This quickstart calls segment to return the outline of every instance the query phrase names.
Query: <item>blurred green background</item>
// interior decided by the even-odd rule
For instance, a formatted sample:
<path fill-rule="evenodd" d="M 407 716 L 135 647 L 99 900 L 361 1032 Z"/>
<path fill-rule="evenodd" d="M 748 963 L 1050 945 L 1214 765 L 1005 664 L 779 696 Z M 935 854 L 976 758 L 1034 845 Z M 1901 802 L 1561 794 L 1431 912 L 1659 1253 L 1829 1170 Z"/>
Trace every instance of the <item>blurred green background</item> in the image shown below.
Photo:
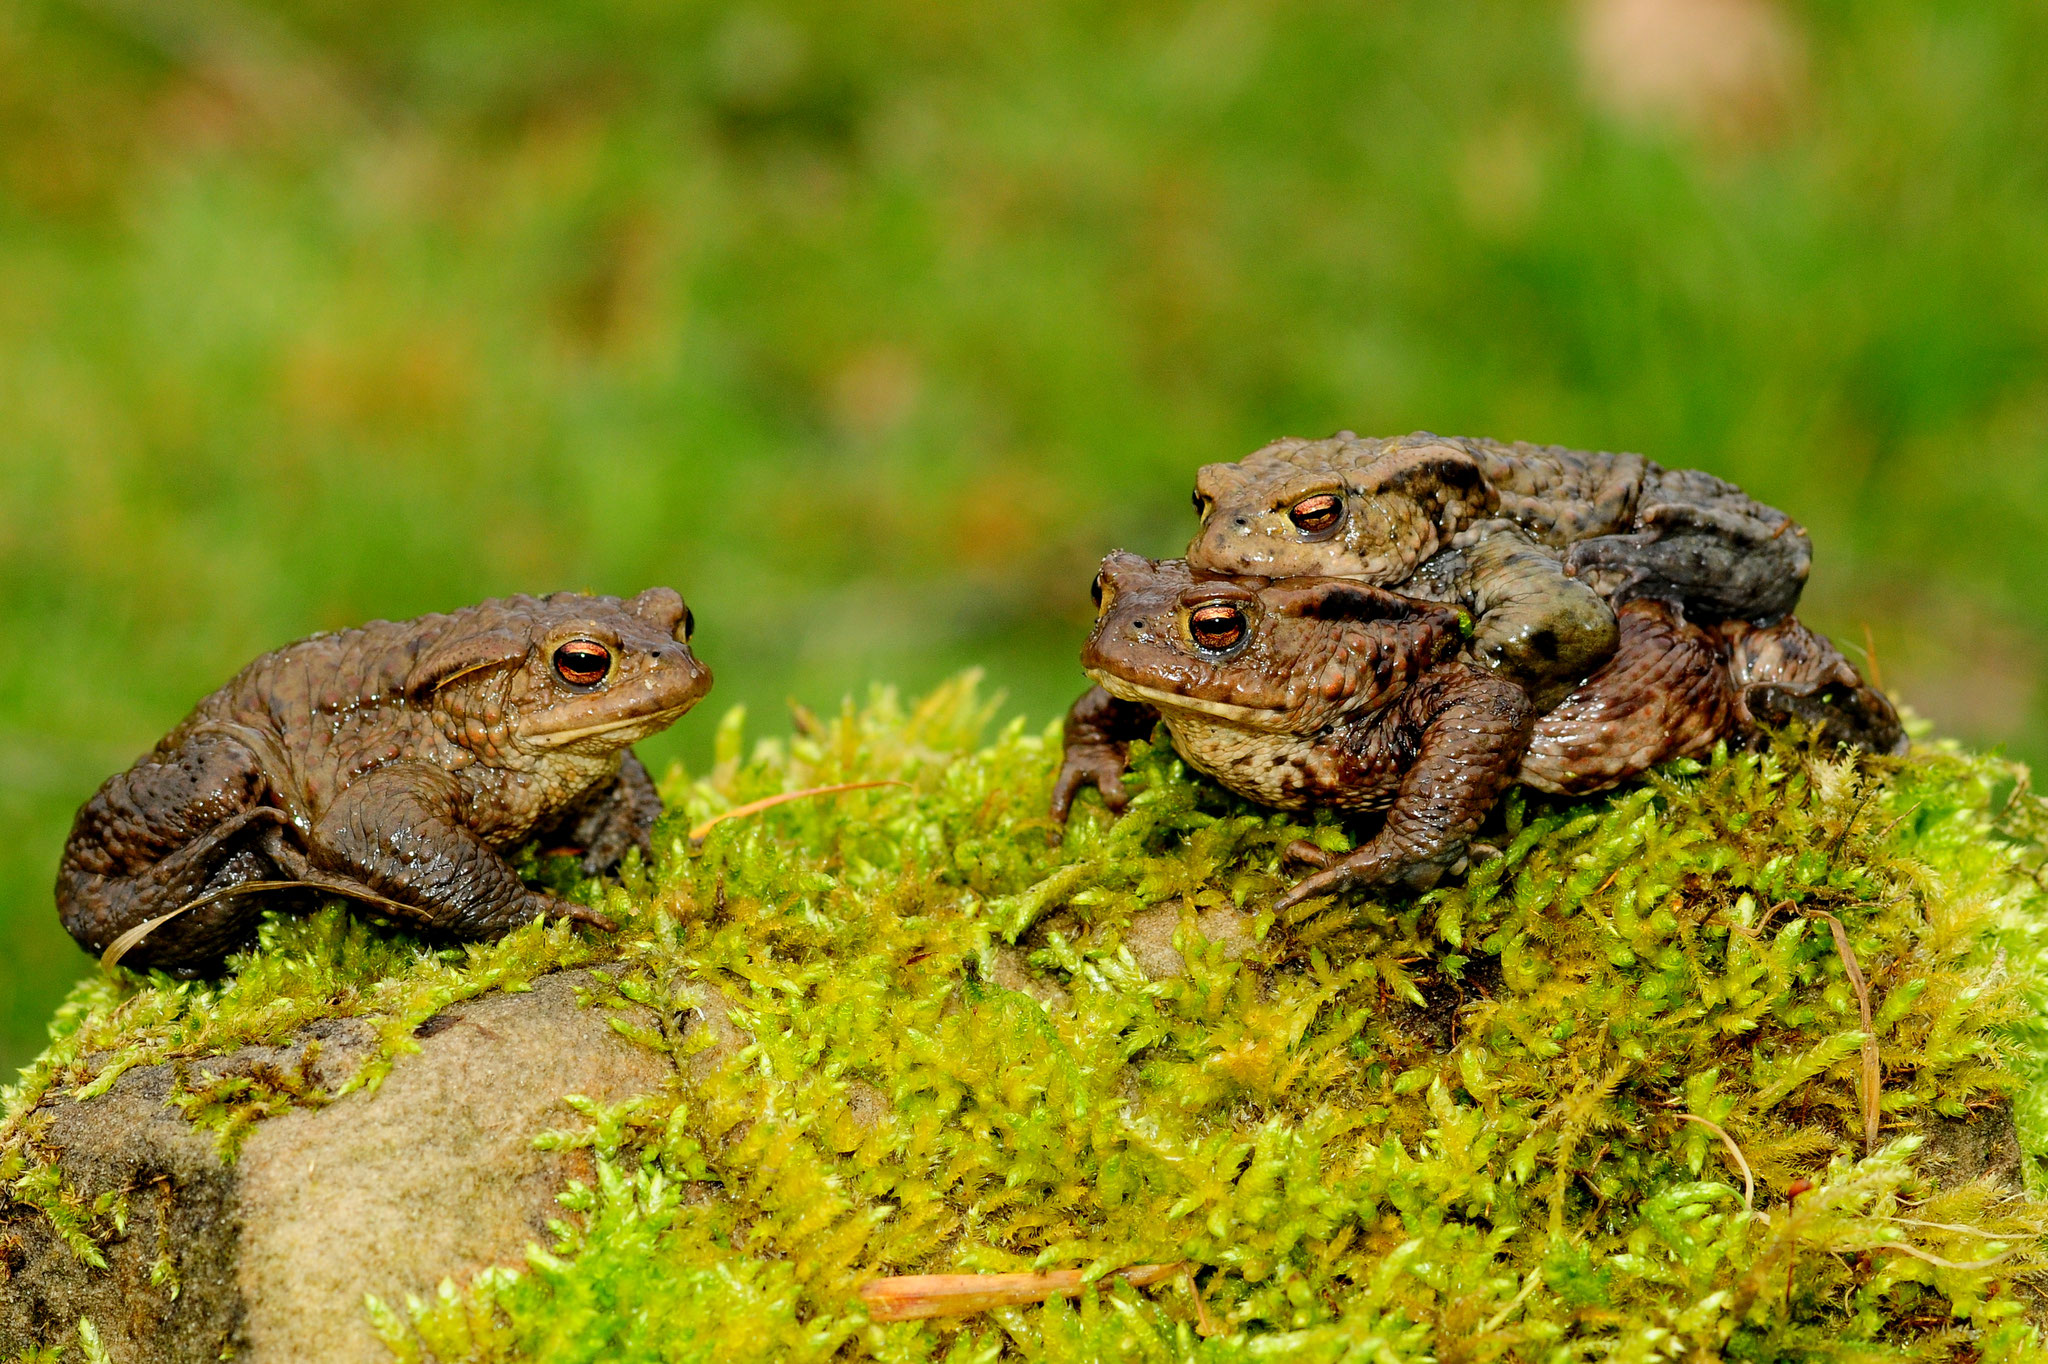
<path fill-rule="evenodd" d="M 315 629 L 454 606 L 507 590 L 683 588 L 720 681 L 709 710 L 647 748 L 656 767 L 705 752 L 712 713 L 743 700 L 772 728 L 787 697 L 821 707 L 877 678 L 919 688 L 973 661 L 1040 723 L 1072 696 L 1092 563 L 1115 544 L 1161 554 L 1185 543 L 1192 469 L 1281 435 L 1420 428 L 1626 449 L 1723 473 L 1810 524 L 1819 555 L 1804 615 L 1851 645 L 1874 642 L 1884 680 L 1951 735 L 2048 757 L 2048 703 L 2038 682 L 2048 587 L 2048 7 L 2034 0 L 1588 0 L 1584 3 L 808 0 L 733 5 L 667 0 L 305 0 L 16 0 L 0 9 L 0 1065 L 25 1061 L 65 984 L 89 965 L 56 925 L 48 884 L 72 808 L 250 656 Z"/>

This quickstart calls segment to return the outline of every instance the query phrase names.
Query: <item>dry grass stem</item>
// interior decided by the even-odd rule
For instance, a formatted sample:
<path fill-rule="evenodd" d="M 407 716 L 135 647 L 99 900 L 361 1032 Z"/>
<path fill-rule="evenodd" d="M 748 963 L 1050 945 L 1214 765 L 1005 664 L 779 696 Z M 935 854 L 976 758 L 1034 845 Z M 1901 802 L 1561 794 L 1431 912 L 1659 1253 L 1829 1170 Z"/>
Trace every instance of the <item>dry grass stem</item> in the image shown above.
<path fill-rule="evenodd" d="M 753 801 L 717 815 L 692 828 L 687 838 L 693 848 L 699 845 L 717 825 L 726 821 L 753 815 L 782 804 L 801 799 L 892 786 L 908 786 L 907 782 L 899 780 L 877 780 L 838 784 L 787 792 Z"/>
<path fill-rule="evenodd" d="M 1697 1115 L 1688 1113 L 1679 1115 L 1682 1121 L 1692 1122 L 1707 1129 L 1719 1138 L 1732 1158 L 1744 1180 L 1744 1211 L 1746 1217 L 1754 1212 L 1754 1180 L 1750 1166 L 1739 1147 L 1730 1134 L 1718 1124 Z"/>
<path fill-rule="evenodd" d="M 1863 1036 L 1861 1086 L 1865 1150 L 1866 1156 L 1874 1152 L 1878 1138 L 1882 1076 L 1879 1046 L 1875 1030 L 1868 986 L 1844 927 L 1837 917 L 1824 911 L 1808 910 L 1810 916 L 1826 920 L 1829 924 L 1838 953 L 1858 1003 Z"/>
<path fill-rule="evenodd" d="M 1905 1254 L 1940 1268 L 1957 1271 L 1982 1270 L 1992 1268 L 2006 1261 L 2010 1256 L 2011 1252 L 1979 1260 L 1958 1262 L 1945 1259 L 1911 1245 L 1900 1243 L 1883 1242 L 1862 1248 L 1867 1251 Z"/>
<path fill-rule="evenodd" d="M 419 921 L 425 917 L 419 909 L 365 891 L 360 892 L 324 882 L 289 879 L 283 880 L 241 882 L 204 894 L 166 913 L 137 924 L 112 941 L 102 954 L 100 960 L 102 967 L 110 969 L 118 965 L 126 955 L 159 927 L 192 910 L 243 894 L 288 889 L 314 889 L 362 900 L 395 912 L 401 917 Z"/>
<path fill-rule="evenodd" d="M 1205 1298 L 1196 1279 L 1194 1267 L 1190 1264 L 1183 1262 L 1181 1275 L 1183 1283 L 1194 1303 L 1197 1317 L 1196 1331 L 1198 1335 L 1208 1338 L 1222 1333 L 1223 1329 L 1209 1313 Z"/>
<path fill-rule="evenodd" d="M 1537 1287 L 1543 1282 L 1541 1267 L 1529 1272 L 1516 1296 L 1481 1327 L 1480 1336 L 1488 1335 L 1500 1329 L 1516 1309 L 1526 1302 Z"/>
<path fill-rule="evenodd" d="M 1882 694 L 1885 690 L 1882 671 L 1872 629 L 1868 621 L 1863 621 L 1862 626 L 1865 647 L 1864 652 L 1872 686 Z"/>

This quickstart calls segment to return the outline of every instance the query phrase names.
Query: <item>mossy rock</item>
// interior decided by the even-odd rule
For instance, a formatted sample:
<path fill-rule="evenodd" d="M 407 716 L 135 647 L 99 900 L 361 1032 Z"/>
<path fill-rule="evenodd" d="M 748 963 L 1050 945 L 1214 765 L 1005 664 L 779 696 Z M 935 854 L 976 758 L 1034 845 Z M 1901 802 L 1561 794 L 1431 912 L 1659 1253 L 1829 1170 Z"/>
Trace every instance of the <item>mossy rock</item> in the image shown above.
<path fill-rule="evenodd" d="M 1132 811 L 1113 822 L 1091 805 L 1060 844 L 1042 815 L 1057 741 L 1015 725 L 984 746 L 987 711 L 965 679 L 906 711 L 887 696 L 747 753 L 733 714 L 708 777 L 673 776 L 655 864 L 579 890 L 625 925 L 611 940 L 536 925 L 495 944 L 439 951 L 333 910 L 267 924 L 262 944 L 213 985 L 111 972 L 81 985 L 8 1102 L 0 1134 L 0 1359 L 296 1359 L 337 1319 L 329 1356 L 429 1360 L 1305 1360 L 2036 1359 L 2048 1206 L 2024 1190 L 2042 1147 L 2042 803 L 2010 764 L 1925 746 L 1908 760 L 1836 760 L 1789 748 L 1682 768 L 1604 800 L 1508 803 L 1468 879 L 1425 895 L 1319 901 L 1276 917 L 1280 849 L 1301 835 L 1338 849 L 1356 830 L 1246 807 L 1141 745 Z M 871 1323 L 856 1291 L 876 1276 L 1181 1263 L 1190 1271 L 1144 1291 L 1108 1278 L 1078 1298 L 945 1323 Z M 776 791 L 876 779 L 905 784 L 789 803 L 687 840 L 691 823 Z"/>

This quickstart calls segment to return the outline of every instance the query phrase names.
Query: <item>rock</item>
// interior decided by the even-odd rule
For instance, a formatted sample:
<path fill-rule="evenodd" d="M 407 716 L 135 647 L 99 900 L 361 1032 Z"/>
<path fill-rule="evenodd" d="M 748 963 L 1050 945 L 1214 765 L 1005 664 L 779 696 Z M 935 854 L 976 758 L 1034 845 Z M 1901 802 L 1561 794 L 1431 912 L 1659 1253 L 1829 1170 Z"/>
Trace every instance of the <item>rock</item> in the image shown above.
<path fill-rule="evenodd" d="M 1930 1170 L 1945 1184 L 1951 1185 L 1986 1178 L 2008 1193 L 2021 1193 L 2026 1187 L 2025 1156 L 2010 1098 L 1976 1108 L 1965 1118 L 1930 1117 L 1922 1150 Z"/>
<path fill-rule="evenodd" d="M 103 1249 L 109 1268 L 96 1272 L 74 1257 L 39 1210 L 16 1206 L 0 1225 L 0 1233 L 11 1246 L 4 1292 L 0 1290 L 0 1358 L 61 1343 L 88 1314 L 122 1359 L 137 1364 L 218 1358 L 240 1339 L 245 1315 L 236 1273 L 237 1204 L 235 1172 L 218 1160 L 212 1133 L 195 1127 L 163 1102 L 172 1082 L 168 1066 L 131 1072 L 100 1098 L 82 1104 L 56 1099 L 47 1141 L 61 1152 L 64 1177 L 90 1197 L 110 1189 L 132 1189 L 127 1235 Z M 175 1283 L 150 1283 L 152 1263 L 167 1253 L 178 1269 Z"/>
<path fill-rule="evenodd" d="M 1186 974 L 1186 964 L 1181 952 L 1173 946 L 1173 938 L 1183 919 L 1177 906 L 1159 906 L 1134 914 L 1124 940 L 1141 970 L 1151 979 L 1160 980 Z M 1212 906 L 1201 911 L 1195 918 L 1195 928 L 1206 941 L 1222 944 L 1225 960 L 1240 961 L 1256 945 L 1253 933 L 1254 915 L 1225 906 Z"/>
<path fill-rule="evenodd" d="M 556 1196 L 569 1179 L 589 1175 L 586 1155 L 535 1151 L 536 1134 L 574 1122 L 561 1097 L 574 1093 L 612 1104 L 661 1086 L 673 1073 L 664 1057 L 623 1040 L 609 1025 L 610 1012 L 580 1007 L 575 994 L 588 972 L 542 976 L 527 993 L 491 995 L 453 1007 L 421 1027 L 418 1053 L 401 1056 L 377 1092 L 355 1092 L 323 1108 L 296 1110 L 259 1124 L 230 1164 L 216 1153 L 214 1137 L 162 1103 L 172 1084 L 169 1066 L 137 1069 L 96 1100 L 52 1099 L 48 1146 L 60 1151 L 64 1178 L 88 1200 L 109 1189 L 131 1189 L 127 1231 L 106 1248 L 108 1270 L 92 1270 L 69 1254 L 40 1212 L 17 1206 L 0 1228 L 17 1246 L 0 1306 L 0 1358 L 66 1340 L 82 1315 L 91 1317 L 112 1356 L 126 1364 L 219 1359 L 227 1349 L 246 1364 L 314 1360 L 382 1364 L 389 1359 L 363 1308 L 366 1293 L 394 1302 L 491 1265 L 522 1265 L 527 1245 L 546 1241 Z M 321 1043 L 311 1074 L 328 1087 L 353 1070 L 371 1044 L 362 1024 L 319 1024 L 289 1048 L 254 1048 L 203 1063 L 209 1072 L 227 1073 L 261 1064 L 299 1065 L 316 1036 Z M 164 1255 L 176 1278 L 152 1285 L 150 1268 Z"/>
<path fill-rule="evenodd" d="M 991 978 L 995 984 L 1030 996 L 1051 1012 L 1062 1013 L 1071 1008 L 1070 994 L 1056 983 L 1032 972 L 1025 952 L 1013 946 L 1005 945 L 994 949 Z"/>

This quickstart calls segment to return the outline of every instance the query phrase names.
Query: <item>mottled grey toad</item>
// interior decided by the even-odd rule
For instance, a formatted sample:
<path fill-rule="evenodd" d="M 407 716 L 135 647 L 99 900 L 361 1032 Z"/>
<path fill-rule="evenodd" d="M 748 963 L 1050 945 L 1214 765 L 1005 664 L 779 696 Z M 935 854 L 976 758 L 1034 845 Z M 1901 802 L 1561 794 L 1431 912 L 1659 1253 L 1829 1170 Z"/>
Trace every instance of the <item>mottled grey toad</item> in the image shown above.
<path fill-rule="evenodd" d="M 1799 524 L 1710 474 L 1665 468 L 1640 456 L 1431 435 L 1367 439 L 1345 432 L 1324 440 L 1282 439 L 1235 463 L 1208 464 L 1198 473 L 1194 499 L 1203 522 L 1186 556 L 1197 572 L 1233 575 L 1346 577 L 1468 607 L 1477 617 L 1473 657 L 1526 687 L 1544 709 L 1606 660 L 1618 641 L 1612 608 L 1634 599 L 1665 600 L 1698 624 L 1729 619 L 1769 625 L 1793 611 L 1810 568 L 1810 543 Z"/>

